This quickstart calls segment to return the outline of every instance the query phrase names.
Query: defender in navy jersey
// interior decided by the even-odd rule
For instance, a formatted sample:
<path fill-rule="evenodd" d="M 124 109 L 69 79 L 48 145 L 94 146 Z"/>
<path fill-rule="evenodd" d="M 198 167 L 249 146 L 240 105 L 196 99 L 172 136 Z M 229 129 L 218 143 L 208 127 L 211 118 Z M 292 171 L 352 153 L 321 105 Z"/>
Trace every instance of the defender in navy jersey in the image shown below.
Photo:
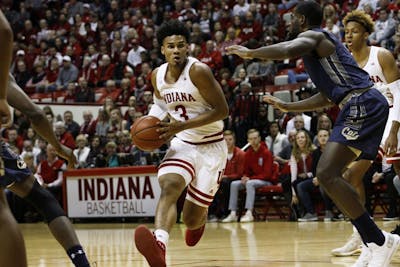
<path fill-rule="evenodd" d="M 376 267 L 389 266 L 390 260 L 400 244 L 400 237 L 380 230 L 370 217 L 361 203 L 355 189 L 343 178 L 342 171 L 357 158 L 374 159 L 378 149 L 383 133 L 388 115 L 389 106 L 387 100 L 378 90 L 374 89 L 367 72 L 359 68 L 349 51 L 331 34 L 321 29 L 322 15 L 322 10 L 320 5 L 314 1 L 305 1 L 299 3 L 292 14 L 290 34 L 294 39 L 274 45 L 253 49 L 235 45 L 227 48 L 228 53 L 238 55 L 244 58 L 255 58 L 275 60 L 302 57 L 307 71 L 318 89 L 319 93 L 307 99 L 297 102 L 286 103 L 272 96 L 265 96 L 264 101 L 273 105 L 283 111 L 300 111 L 313 110 L 335 104 L 339 105 L 341 109 L 330 138 L 318 163 L 317 174 L 320 184 L 341 211 L 347 215 L 359 232 L 366 245 L 354 266 L 371 266 Z"/>

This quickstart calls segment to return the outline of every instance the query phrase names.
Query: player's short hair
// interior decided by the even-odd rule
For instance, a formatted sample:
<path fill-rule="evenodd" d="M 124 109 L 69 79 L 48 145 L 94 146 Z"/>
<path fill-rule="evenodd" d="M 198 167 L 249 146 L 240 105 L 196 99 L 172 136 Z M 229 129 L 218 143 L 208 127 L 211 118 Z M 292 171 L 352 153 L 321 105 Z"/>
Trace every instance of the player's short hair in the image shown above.
<path fill-rule="evenodd" d="M 370 15 L 366 13 L 362 10 L 355 10 L 348 13 L 347 14 L 343 19 L 343 25 L 345 26 L 351 21 L 359 23 L 361 25 L 362 25 L 366 32 L 371 33 L 374 31 L 374 23 Z"/>
<path fill-rule="evenodd" d="M 247 132 L 247 136 L 248 136 L 253 133 L 258 133 L 259 136 L 260 134 L 259 130 L 252 128 L 253 129 L 249 129 Z"/>
<path fill-rule="evenodd" d="M 301 15 L 304 15 L 309 26 L 320 26 L 322 23 L 323 15 L 323 11 L 319 3 L 318 3 L 314 1 L 303 1 L 298 4 L 295 9 L 295 12 Z"/>
<path fill-rule="evenodd" d="M 157 40 L 160 46 L 162 45 L 165 38 L 169 36 L 175 35 L 179 35 L 184 36 L 187 42 L 189 43 L 190 35 L 190 33 L 188 29 L 185 25 L 185 24 L 178 20 L 169 20 L 171 21 L 164 22 L 160 27 L 157 32 Z"/>

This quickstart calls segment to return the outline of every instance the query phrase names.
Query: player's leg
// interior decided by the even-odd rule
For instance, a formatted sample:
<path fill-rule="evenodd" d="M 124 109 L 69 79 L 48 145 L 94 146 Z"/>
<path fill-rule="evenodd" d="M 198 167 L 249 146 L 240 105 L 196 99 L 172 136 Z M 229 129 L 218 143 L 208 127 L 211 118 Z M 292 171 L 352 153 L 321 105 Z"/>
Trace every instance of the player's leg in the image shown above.
<path fill-rule="evenodd" d="M 27 261 L 24 241 L 21 233 L 17 223 L 14 218 L 8 206 L 3 190 L 0 190 L 0 236 L 2 241 L 0 243 L 0 266 L 25 267 L 27 266 Z"/>
<path fill-rule="evenodd" d="M 362 205 L 364 205 L 365 201 L 365 191 L 363 182 L 363 178 L 365 174 L 371 165 L 371 160 L 359 160 L 351 163 L 342 176 L 353 186 L 357 192 L 360 198 Z M 353 232 L 344 245 L 340 247 L 336 248 L 331 251 L 331 254 L 335 256 L 345 256 L 360 255 L 361 251 L 360 247 L 362 243 L 361 237 L 355 227 L 353 227 Z"/>
<path fill-rule="evenodd" d="M 208 207 L 199 205 L 189 200 L 186 200 L 184 205 L 183 212 L 183 221 L 187 228 L 185 236 L 185 241 L 188 246 L 195 246 L 201 238 L 203 234 L 207 217 Z"/>
<path fill-rule="evenodd" d="M 156 210 L 155 219 L 155 231 L 151 232 L 146 226 L 142 225 L 138 226 L 135 231 L 135 243 L 138 250 L 146 259 L 151 266 L 166 266 L 165 257 L 166 246 L 169 239 L 169 233 L 177 218 L 177 214 L 176 203 L 184 189 L 186 185 L 186 181 L 181 175 L 174 173 L 166 173 L 158 177 L 161 189 L 161 193 Z"/>
<path fill-rule="evenodd" d="M 83 249 L 79 241 L 71 222 L 66 216 L 63 209 L 60 206 L 58 202 L 51 193 L 46 190 L 38 184 L 34 177 L 31 175 L 25 179 L 17 182 L 8 188 L 17 195 L 33 205 L 37 210 L 45 219 L 52 234 L 65 250 L 76 267 L 86 267 L 90 266 Z"/>
<path fill-rule="evenodd" d="M 400 243 L 400 237 L 381 231 L 371 218 L 359 200 L 357 193 L 348 182 L 343 179 L 341 172 L 351 161 L 355 159 L 357 151 L 351 149 L 345 145 L 333 142 L 328 142 L 324 152 L 321 157 L 317 167 L 317 175 L 323 188 L 335 203 L 341 211 L 345 213 L 351 220 L 353 224 L 357 229 L 363 241 L 368 246 L 363 246 L 361 254 L 356 263 L 355 267 L 366 262 L 370 262 L 372 266 L 387 266 Z"/>

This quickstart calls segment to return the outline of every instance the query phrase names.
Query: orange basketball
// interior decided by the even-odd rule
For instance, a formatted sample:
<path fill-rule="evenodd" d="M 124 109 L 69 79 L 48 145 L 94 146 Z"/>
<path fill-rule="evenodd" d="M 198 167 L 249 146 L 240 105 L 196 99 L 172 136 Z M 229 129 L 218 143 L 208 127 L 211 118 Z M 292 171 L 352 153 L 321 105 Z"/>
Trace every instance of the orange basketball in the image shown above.
<path fill-rule="evenodd" d="M 156 124 L 161 121 L 157 117 L 151 116 L 143 116 L 136 120 L 135 121 L 131 128 L 131 137 L 135 145 L 142 150 L 147 151 L 152 151 L 160 147 L 165 141 L 159 138 L 159 134 L 156 130 L 160 127 Z"/>

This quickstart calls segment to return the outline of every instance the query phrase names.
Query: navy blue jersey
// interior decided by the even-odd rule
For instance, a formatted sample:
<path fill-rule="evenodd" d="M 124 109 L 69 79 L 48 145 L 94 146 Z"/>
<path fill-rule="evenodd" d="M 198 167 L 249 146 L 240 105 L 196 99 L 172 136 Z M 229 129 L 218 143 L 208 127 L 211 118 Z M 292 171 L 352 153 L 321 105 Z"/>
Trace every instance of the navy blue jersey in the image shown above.
<path fill-rule="evenodd" d="M 21 181 L 25 179 L 31 175 L 31 171 L 21 157 L 13 152 L 10 148 L 9 145 L 2 141 L 0 141 L 1 149 L 1 158 L 5 164 L 0 167 L 4 168 L 4 174 L 2 171 L 0 178 L 0 187 L 6 187 L 16 182 Z"/>
<path fill-rule="evenodd" d="M 334 103 L 339 104 L 342 99 L 350 92 L 357 89 L 362 89 L 372 87 L 373 84 L 370 80 L 367 72 L 360 68 L 346 47 L 332 34 L 319 28 L 318 28 L 313 31 L 323 32 L 327 38 L 333 42 L 336 48 L 335 52 L 331 55 L 324 58 L 319 58 L 315 51 L 313 54 L 303 56 L 304 65 L 310 77 L 318 90 Z"/>

